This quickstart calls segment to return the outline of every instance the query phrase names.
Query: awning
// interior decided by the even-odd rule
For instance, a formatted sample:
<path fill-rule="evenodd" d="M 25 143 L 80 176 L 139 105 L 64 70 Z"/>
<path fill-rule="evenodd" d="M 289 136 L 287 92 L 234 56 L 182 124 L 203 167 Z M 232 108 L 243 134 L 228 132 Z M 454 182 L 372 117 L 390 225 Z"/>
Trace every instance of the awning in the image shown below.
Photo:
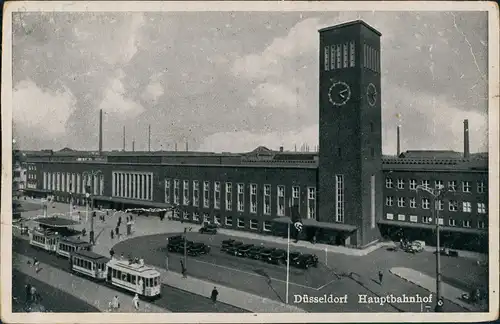
<path fill-rule="evenodd" d="M 30 188 L 24 188 L 23 191 L 26 192 L 32 192 L 47 193 L 51 193 L 54 191 L 46 189 Z"/>
<path fill-rule="evenodd" d="M 41 218 L 34 221 L 42 225 L 50 227 L 65 227 L 77 225 L 80 223 L 69 219 L 54 217 L 51 217 L 47 218 Z"/>
<path fill-rule="evenodd" d="M 398 227 L 417 228 L 422 229 L 433 230 L 437 229 L 435 224 L 429 224 L 415 223 L 399 221 L 389 220 L 379 220 L 377 224 L 388 225 Z M 440 231 L 445 232 L 454 232 L 468 234 L 488 234 L 487 230 L 483 230 L 470 228 L 464 228 L 458 227 L 446 226 L 440 225 Z"/>
<path fill-rule="evenodd" d="M 148 201 L 140 200 L 125 198 L 118 197 L 100 196 L 92 196 L 94 200 L 98 200 L 105 201 L 120 203 L 134 205 L 145 207 L 156 208 L 163 208 L 167 209 L 172 207 L 172 205 L 165 203 Z"/>
<path fill-rule="evenodd" d="M 314 219 L 302 219 L 302 224 L 307 227 L 314 227 L 318 228 L 338 230 L 339 231 L 352 232 L 357 230 L 357 226 L 353 225 L 338 223 L 321 222 Z M 285 224 L 287 224 L 291 223 L 291 221 L 289 217 L 281 217 L 273 219 L 273 222 Z"/>

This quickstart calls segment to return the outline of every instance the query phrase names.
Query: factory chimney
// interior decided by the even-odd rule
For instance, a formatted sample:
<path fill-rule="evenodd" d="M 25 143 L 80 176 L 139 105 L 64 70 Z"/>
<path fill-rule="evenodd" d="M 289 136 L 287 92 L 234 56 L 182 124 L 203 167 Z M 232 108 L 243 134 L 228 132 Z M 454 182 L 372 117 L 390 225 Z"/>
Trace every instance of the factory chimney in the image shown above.
<path fill-rule="evenodd" d="M 135 140 L 133 140 L 132 143 L 132 151 L 135 152 Z"/>
<path fill-rule="evenodd" d="M 177 151 L 177 143 L 175 143 L 175 151 Z"/>
<path fill-rule="evenodd" d="M 189 141 L 186 141 L 185 146 L 185 151 L 188 152 L 189 151 L 188 142 Z"/>
<path fill-rule="evenodd" d="M 126 129 L 124 125 L 123 127 L 123 151 L 125 151 L 126 147 Z"/>
<path fill-rule="evenodd" d="M 397 127 L 397 157 L 399 157 L 401 153 L 400 135 L 400 131 L 401 127 L 399 124 Z"/>
<path fill-rule="evenodd" d="M 467 119 L 466 119 L 463 121 L 464 125 L 464 158 L 467 159 L 470 157 L 469 135 L 469 124 Z"/>
<path fill-rule="evenodd" d="M 149 125 L 148 128 L 148 152 L 152 151 L 151 150 L 151 125 Z"/>
<path fill-rule="evenodd" d="M 102 117 L 102 109 L 100 109 L 99 116 L 99 141 L 98 146 L 99 144 L 99 155 L 102 155 L 103 144 L 102 133 L 103 128 Z"/>

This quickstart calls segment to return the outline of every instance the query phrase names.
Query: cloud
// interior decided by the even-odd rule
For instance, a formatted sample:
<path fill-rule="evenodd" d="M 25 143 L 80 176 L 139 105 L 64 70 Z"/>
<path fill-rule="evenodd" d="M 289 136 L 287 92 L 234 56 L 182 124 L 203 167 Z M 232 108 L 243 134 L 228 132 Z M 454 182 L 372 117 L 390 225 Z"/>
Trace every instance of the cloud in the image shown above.
<path fill-rule="evenodd" d="M 145 109 L 142 105 L 126 97 L 126 91 L 122 81 L 120 75 L 118 77 L 114 78 L 110 81 L 108 86 L 104 93 L 104 98 L 100 104 L 98 109 L 101 109 L 107 113 L 115 114 L 123 116 L 127 116 L 124 118 L 132 118 L 136 117 L 142 113 Z"/>
<path fill-rule="evenodd" d="M 49 89 L 45 90 L 41 89 L 32 81 L 28 79 L 20 82 L 13 89 L 13 121 L 24 128 L 34 128 L 42 133 L 36 136 L 55 136 L 64 134 L 66 130 L 66 124 L 70 116 L 75 109 L 76 99 L 68 88 L 54 91 Z"/>
<path fill-rule="evenodd" d="M 164 90 L 162 84 L 158 81 L 153 81 L 149 84 L 148 84 L 145 90 L 142 95 L 142 98 L 147 101 L 156 102 L 158 98 L 164 94 Z"/>

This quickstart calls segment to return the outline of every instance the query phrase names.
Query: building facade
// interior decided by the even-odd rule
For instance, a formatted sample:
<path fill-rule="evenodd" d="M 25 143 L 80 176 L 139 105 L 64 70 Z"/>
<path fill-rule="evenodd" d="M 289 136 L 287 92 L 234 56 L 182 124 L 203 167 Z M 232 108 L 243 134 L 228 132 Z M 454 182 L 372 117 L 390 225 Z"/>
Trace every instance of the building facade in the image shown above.
<path fill-rule="evenodd" d="M 53 195 L 60 201 L 82 203 L 88 188 L 95 205 L 113 208 L 148 207 L 169 210 L 176 206 L 173 216 L 188 222 L 213 222 L 227 228 L 280 235 L 284 235 L 290 223 L 290 206 L 297 206 L 305 228 L 300 234 L 300 239 L 361 248 L 387 237 L 393 239 L 405 237 L 423 239 L 432 244 L 435 238 L 435 215 L 439 215 L 443 243 L 452 247 L 480 250 L 488 247 L 488 165 L 487 156 L 468 153 L 468 125 L 464 132 L 464 152 L 432 151 L 408 151 L 394 157 L 382 157 L 380 33 L 360 20 L 320 30 L 319 99 L 319 152 L 289 152 L 259 147 L 249 153 L 163 152 L 82 152 L 65 149 L 59 152 L 45 151 L 27 153 L 28 162 L 35 167 L 27 170 L 35 186 L 28 191 L 33 195 Z M 431 198 L 419 187 L 448 189 L 441 201 L 437 201 L 434 214 Z"/>

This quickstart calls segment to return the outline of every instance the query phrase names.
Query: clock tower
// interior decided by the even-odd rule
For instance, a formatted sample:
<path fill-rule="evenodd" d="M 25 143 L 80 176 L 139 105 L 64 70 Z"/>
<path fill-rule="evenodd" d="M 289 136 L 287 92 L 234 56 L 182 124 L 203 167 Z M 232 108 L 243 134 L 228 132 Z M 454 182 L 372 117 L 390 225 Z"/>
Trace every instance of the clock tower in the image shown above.
<path fill-rule="evenodd" d="M 380 41 L 381 33 L 362 21 L 354 21 L 320 30 L 319 77 L 319 162 L 318 177 L 319 187 L 318 202 L 319 206 L 318 221 L 356 226 L 356 231 L 340 225 L 334 235 L 338 244 L 353 245 L 359 247 L 365 246 L 381 238 L 376 221 L 382 213 L 382 193 L 381 102 L 381 86 Z"/>

